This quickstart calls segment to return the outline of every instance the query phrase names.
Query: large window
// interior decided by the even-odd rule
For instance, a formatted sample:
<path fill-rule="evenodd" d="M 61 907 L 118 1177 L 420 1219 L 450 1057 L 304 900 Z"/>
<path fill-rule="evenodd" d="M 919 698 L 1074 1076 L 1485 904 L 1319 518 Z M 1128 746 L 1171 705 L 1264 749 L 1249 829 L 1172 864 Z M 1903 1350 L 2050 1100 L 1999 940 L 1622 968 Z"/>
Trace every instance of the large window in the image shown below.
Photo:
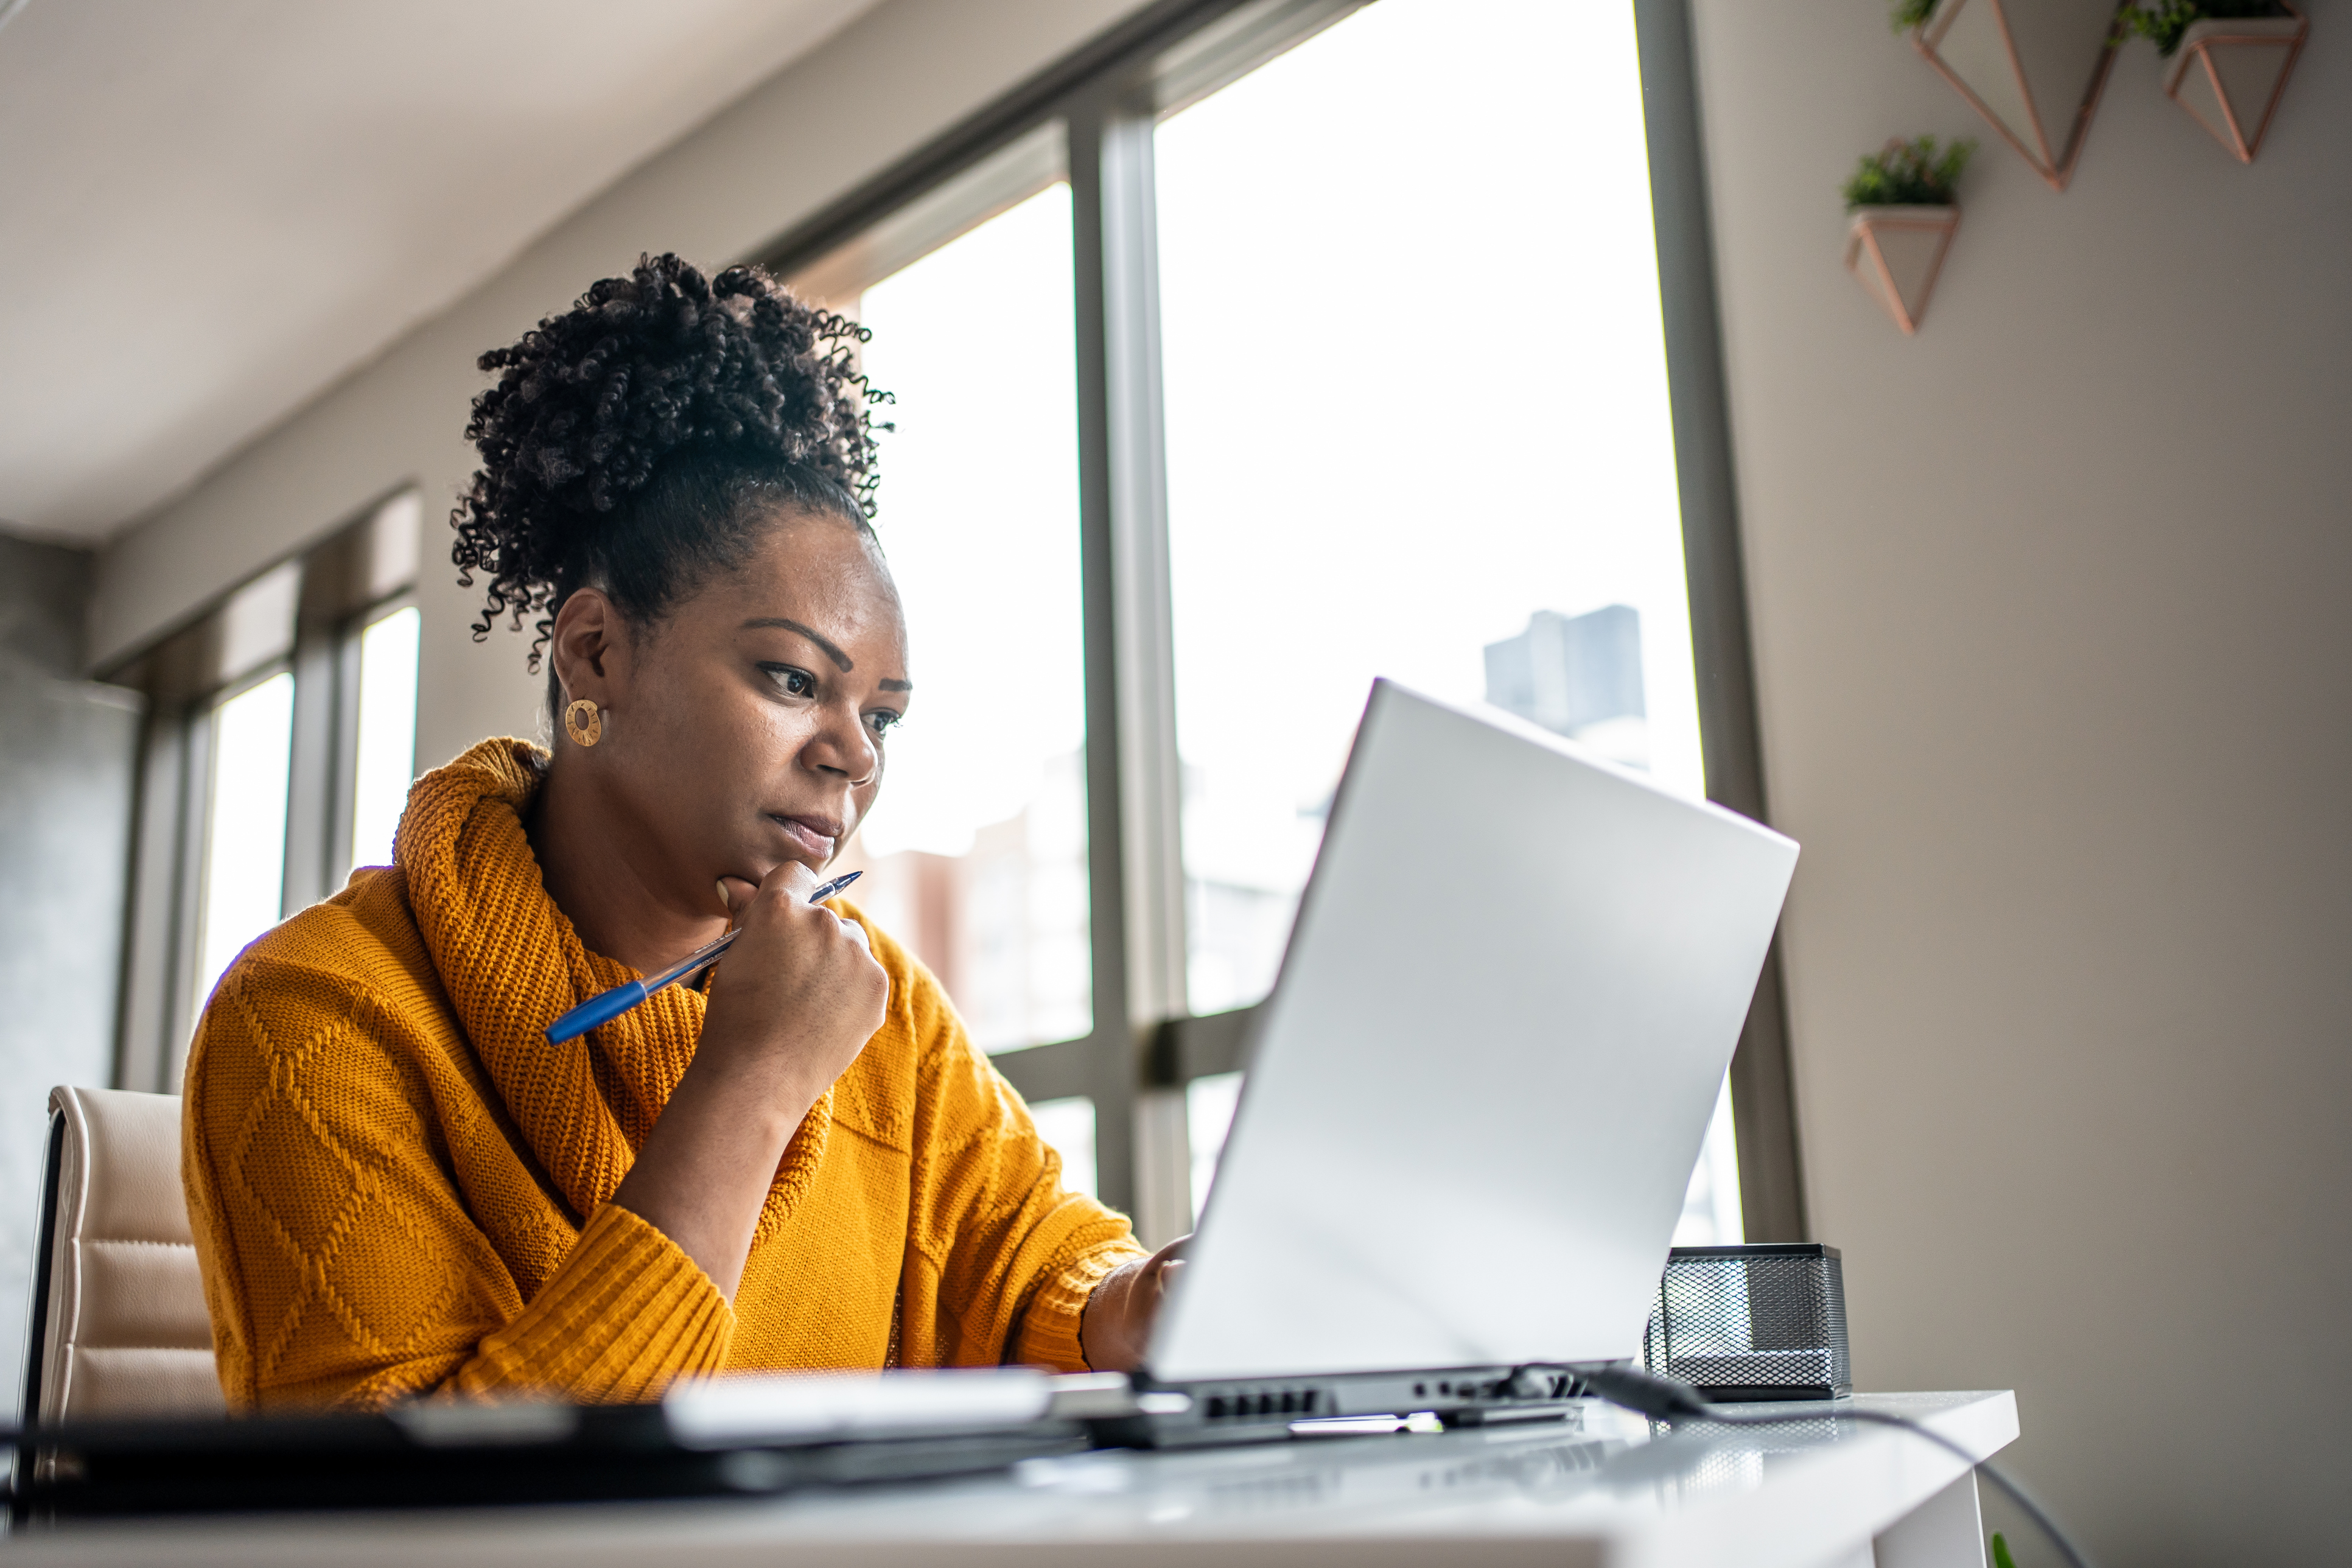
<path fill-rule="evenodd" d="M 121 1056 L 124 1087 L 175 1090 L 195 1022 L 223 973 L 245 947 L 287 915 L 340 889 L 352 867 L 384 863 L 414 772 L 420 615 L 407 598 L 416 568 L 422 499 L 411 490 L 375 508 L 299 558 L 278 565 L 229 594 L 213 613 L 110 675 L 148 695 Z"/>
<path fill-rule="evenodd" d="M 1702 795 L 1699 738 L 1630 8 L 1541 0 L 1382 0 L 1160 126 L 1156 138 L 1178 735 L 1183 767 L 1189 1003 L 1202 1014 L 1255 1003 L 1268 990 L 1370 681 L 1385 675 L 1448 700 L 1496 702 Z M 1558 71 L 1576 60 L 1579 91 L 1559 91 Z"/>
<path fill-rule="evenodd" d="M 869 328 L 861 369 L 895 400 L 884 411 L 877 530 L 907 611 L 914 701 L 891 739 L 886 789 L 840 861 L 867 873 L 855 895 L 866 911 L 913 949 L 943 984 L 980 1047 L 995 1054 L 1087 1037 L 1093 1026 L 1070 185 L 1059 177 L 1061 141 L 1049 132 L 1003 153 L 893 224 L 837 248 L 793 278 L 800 289 Z M 1066 1185 L 1097 1189 L 1096 1104 L 1087 1095 L 1058 1095 L 1032 1102 L 1040 1132 L 1061 1152 Z"/>
<path fill-rule="evenodd" d="M 239 951 L 281 917 L 295 679 L 282 669 L 218 703 L 208 715 L 210 760 L 207 819 L 202 857 L 199 952 L 194 1005 L 199 1007 Z"/>
<path fill-rule="evenodd" d="M 906 607 L 914 692 L 907 721 L 891 735 L 886 788 L 842 861 L 868 873 L 855 897 L 916 952 L 945 986 L 981 1047 L 994 1052 L 1086 1036 L 1092 1023 L 1069 185 L 1058 179 L 908 264 L 867 282 L 846 269 L 868 255 L 840 258 L 818 279 L 829 303 L 871 329 L 862 369 L 896 400 L 884 409 L 877 530 Z"/>
<path fill-rule="evenodd" d="M 1632 8 L 1545 0 L 1382 0 L 1159 125 L 1156 156 L 1177 729 L 1182 773 L 1188 1002 L 1195 1014 L 1248 1006 L 1269 990 L 1370 680 L 1383 675 L 1447 699 L 1496 703 L 1699 797 L 1704 780 Z M 1739 1239 L 1736 1189 L 1702 1163 L 1685 1240 Z M 1192 1123 L 1195 1156 L 1223 1142 L 1220 1117 Z M 1712 1161 L 1736 1161 L 1727 1115 L 1711 1134 Z M 1573 59 L 1578 90 L 1560 91 L 1560 63 Z"/>
<path fill-rule="evenodd" d="M 856 850 L 871 868 L 867 908 L 924 956 L 1075 1167 L 1135 1214 L 1147 1240 L 1189 1225 L 1213 1179 L 1244 1073 L 1251 1011 L 1271 984 L 1371 679 L 1517 712 L 1696 797 L 1709 786 L 1694 633 L 1710 649 L 1709 727 L 1745 700 L 1745 650 L 1715 622 L 1694 625 L 1635 10 L 1609 0 L 1206 0 L 1181 14 L 1163 6 L 777 245 L 766 258 L 803 293 L 852 313 L 874 330 L 864 365 L 896 395 L 885 440 L 880 528 L 909 614 L 918 700 L 892 755 L 890 782 Z M 1727 1090 L 1695 1173 L 1679 1239 L 1738 1239 L 1741 1183 Z M 1710 582 L 1737 583 L 1736 552 L 1706 556 Z"/>
<path fill-rule="evenodd" d="M 390 864 L 394 834 L 415 773 L 415 740 L 421 616 L 415 605 L 398 605 L 366 623 L 357 633 L 356 730 L 352 784 L 352 829 L 344 864 L 354 867 Z"/>
<path fill-rule="evenodd" d="M 1083 1184 L 1130 1212 L 1151 1242 L 1186 1229 L 1206 1192 L 1246 1073 L 1253 1015 L 1274 978 L 1355 722 L 1374 677 L 1511 710 L 1683 792 L 1762 810 L 1686 50 L 1676 5 L 1646 0 L 1196 0 L 1139 8 L 1109 34 L 782 238 L 758 257 L 803 294 L 867 325 L 863 370 L 887 392 L 877 529 L 907 605 L 915 698 L 877 809 L 844 858 L 869 872 L 858 900 L 931 968 Z M 208 977 L 270 919 L 339 887 L 349 865 L 383 858 L 414 765 L 415 498 L 387 505 L 296 565 L 275 648 L 231 674 L 209 629 L 152 652 L 124 1082 L 163 1088 Z M 1776 977 L 1771 970 L 1690 1187 L 1679 1240 L 1800 1234 Z"/>

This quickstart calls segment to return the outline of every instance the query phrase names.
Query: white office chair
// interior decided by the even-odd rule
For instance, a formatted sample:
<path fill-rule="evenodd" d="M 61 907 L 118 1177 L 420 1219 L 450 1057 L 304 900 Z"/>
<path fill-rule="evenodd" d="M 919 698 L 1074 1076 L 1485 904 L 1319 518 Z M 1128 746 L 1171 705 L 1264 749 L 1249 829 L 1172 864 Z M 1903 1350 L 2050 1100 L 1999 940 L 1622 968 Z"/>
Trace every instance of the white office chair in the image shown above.
<path fill-rule="evenodd" d="M 181 1102 L 179 1097 L 62 1086 L 53 1089 L 47 1169 L 27 1324 L 23 1416 L 44 1422 L 100 1416 L 218 1415 L 226 1410 L 213 1352 L 208 1315 L 186 1212 L 180 1170 Z"/>

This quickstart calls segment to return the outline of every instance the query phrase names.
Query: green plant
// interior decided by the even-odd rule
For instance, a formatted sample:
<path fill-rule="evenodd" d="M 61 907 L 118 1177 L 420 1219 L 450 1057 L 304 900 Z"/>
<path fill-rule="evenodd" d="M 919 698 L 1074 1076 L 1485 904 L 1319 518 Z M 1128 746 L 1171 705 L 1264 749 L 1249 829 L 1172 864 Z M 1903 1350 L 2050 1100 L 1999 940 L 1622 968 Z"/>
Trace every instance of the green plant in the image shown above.
<path fill-rule="evenodd" d="M 2154 0 L 2153 4 L 2127 3 L 2119 13 L 2125 33 L 2147 37 L 2156 43 L 2161 56 L 2168 58 L 2176 52 L 2188 27 L 2196 21 L 2211 18 L 2261 17 L 2284 14 L 2273 0 Z"/>
<path fill-rule="evenodd" d="M 1991 1545 L 1994 1568 L 2017 1568 L 2002 1533 L 1996 1531 L 1991 1535 Z"/>
<path fill-rule="evenodd" d="M 1937 0 L 1891 0 L 1890 19 L 1891 29 L 1899 34 L 1926 23 L 1933 14 Z"/>
<path fill-rule="evenodd" d="M 1953 200 L 1954 185 L 1977 146 L 1974 139 L 1956 139 L 1938 154 L 1937 139 L 1924 135 L 1909 142 L 1894 138 L 1879 153 L 1864 155 L 1841 188 L 1847 210 L 1868 205 L 1947 205 Z"/>

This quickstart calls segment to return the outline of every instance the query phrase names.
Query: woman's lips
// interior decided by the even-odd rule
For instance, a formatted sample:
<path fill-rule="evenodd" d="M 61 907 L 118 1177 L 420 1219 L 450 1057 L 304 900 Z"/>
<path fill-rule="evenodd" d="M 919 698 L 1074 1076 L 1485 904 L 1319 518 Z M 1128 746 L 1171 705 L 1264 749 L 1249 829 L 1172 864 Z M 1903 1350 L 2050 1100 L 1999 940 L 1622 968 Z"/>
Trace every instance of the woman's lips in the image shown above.
<path fill-rule="evenodd" d="M 831 858 L 842 826 L 833 820 L 806 816 L 789 816 L 771 815 L 771 820 L 776 822 L 798 846 L 811 854 L 824 858 Z"/>

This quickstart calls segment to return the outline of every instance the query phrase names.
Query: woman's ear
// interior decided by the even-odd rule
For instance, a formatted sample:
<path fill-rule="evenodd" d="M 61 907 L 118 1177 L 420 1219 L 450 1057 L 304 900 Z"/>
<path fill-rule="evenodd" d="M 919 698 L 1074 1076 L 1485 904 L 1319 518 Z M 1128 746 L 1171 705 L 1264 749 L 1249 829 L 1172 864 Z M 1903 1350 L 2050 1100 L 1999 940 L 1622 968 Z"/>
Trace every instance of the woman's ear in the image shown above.
<path fill-rule="evenodd" d="M 555 619 L 551 642 L 554 671 L 567 700 L 587 700 L 606 710 L 625 702 L 629 676 L 627 638 L 616 607 L 602 591 L 590 587 L 577 590 L 568 596 Z"/>

